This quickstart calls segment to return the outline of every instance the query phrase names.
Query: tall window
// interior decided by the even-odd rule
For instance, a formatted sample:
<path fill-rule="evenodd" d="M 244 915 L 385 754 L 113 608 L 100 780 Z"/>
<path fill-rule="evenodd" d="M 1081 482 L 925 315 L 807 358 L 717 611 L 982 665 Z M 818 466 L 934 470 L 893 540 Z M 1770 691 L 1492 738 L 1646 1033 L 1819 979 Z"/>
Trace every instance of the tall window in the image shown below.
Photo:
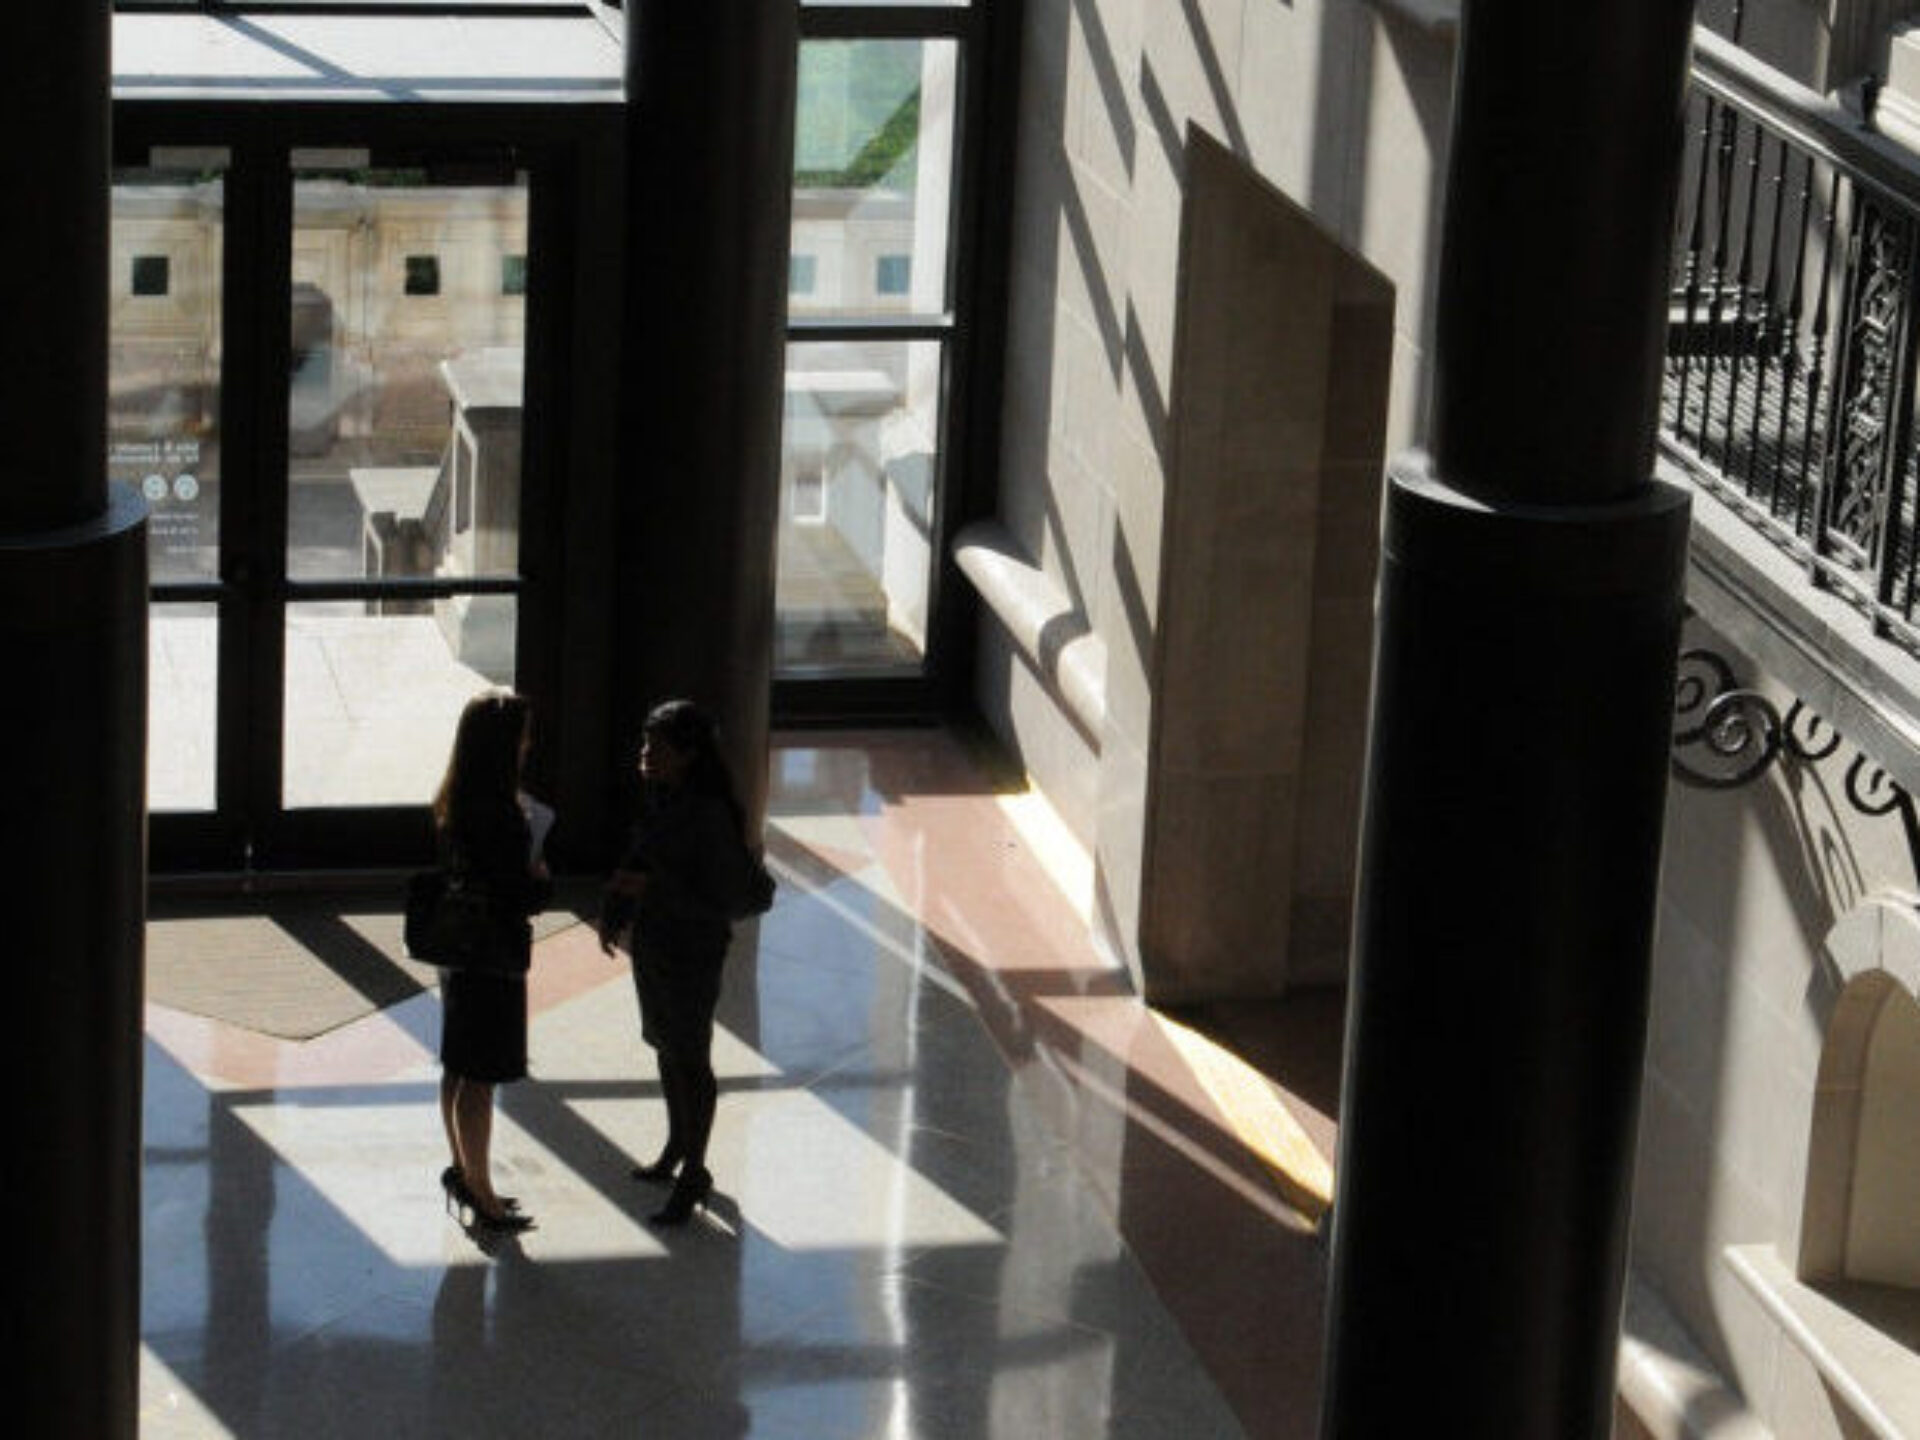
<path fill-rule="evenodd" d="M 960 76 L 976 22 L 973 7 L 948 0 L 892 5 L 802 2 L 787 363 L 775 668 L 784 677 L 918 674 L 924 664 L 952 419 L 946 401 L 954 335 L 955 207 L 962 154 Z"/>

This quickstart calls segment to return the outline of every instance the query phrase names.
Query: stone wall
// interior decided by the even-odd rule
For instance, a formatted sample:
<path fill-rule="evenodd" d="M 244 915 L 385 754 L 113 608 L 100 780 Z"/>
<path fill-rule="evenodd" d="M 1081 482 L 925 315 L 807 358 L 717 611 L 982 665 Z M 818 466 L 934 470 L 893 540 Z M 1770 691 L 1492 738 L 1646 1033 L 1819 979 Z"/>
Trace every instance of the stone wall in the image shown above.
<path fill-rule="evenodd" d="M 1854 801 L 1848 787 L 1874 805 L 1885 795 L 1872 785 L 1874 763 L 1849 736 L 1801 724 L 1817 760 L 1787 753 L 1749 783 L 1723 791 L 1676 783 L 1670 791 L 1634 1211 L 1635 1282 L 1651 1289 L 1775 1434 L 1846 1435 L 1843 1399 L 1784 1330 L 1777 1312 L 1783 1303 L 1755 1274 L 1799 1270 L 1808 1223 L 1820 1224 L 1818 1192 L 1846 1188 L 1847 1177 L 1826 1172 L 1813 1144 L 1816 1096 L 1835 1084 L 1827 1043 L 1852 979 L 1885 968 L 1911 991 L 1920 956 L 1914 897 L 1919 859 L 1896 812 L 1876 816 Z M 1763 695 L 1784 718 L 1798 697 L 1725 637 L 1697 621 L 1689 626 L 1687 644 L 1707 646 L 1728 659 L 1739 683 Z"/>
<path fill-rule="evenodd" d="M 1046 660 L 1013 646 L 987 606 L 977 690 L 990 721 L 1096 855 L 1101 925 L 1114 949 L 1152 989 L 1155 966 L 1140 941 L 1153 819 L 1160 636 L 1176 416 L 1175 370 L 1190 126 L 1241 162 L 1354 261 L 1392 288 L 1389 390 L 1377 440 L 1386 454 L 1417 440 L 1424 408 L 1454 35 L 1444 7 L 1393 7 L 1338 0 L 1031 0 L 1026 9 L 998 521 L 1019 553 L 1067 599 L 1063 627 L 1086 629 L 1104 652 L 1104 704 L 1092 730 L 1060 697 Z M 1271 895 L 1274 877 L 1244 866 L 1233 883 Z M 1271 943 L 1284 953 L 1289 917 L 1278 914 Z M 1285 964 L 1268 966 L 1264 989 L 1284 987 Z M 1322 909 L 1339 912 L 1341 899 L 1322 894 Z M 1231 629 L 1215 640 L 1231 654 Z"/>

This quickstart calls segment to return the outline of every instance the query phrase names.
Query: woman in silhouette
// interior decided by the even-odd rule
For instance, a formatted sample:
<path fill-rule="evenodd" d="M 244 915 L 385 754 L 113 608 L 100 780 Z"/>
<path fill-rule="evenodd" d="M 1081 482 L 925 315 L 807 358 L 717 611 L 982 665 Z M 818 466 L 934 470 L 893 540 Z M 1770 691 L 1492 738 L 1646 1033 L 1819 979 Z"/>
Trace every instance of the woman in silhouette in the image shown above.
<path fill-rule="evenodd" d="M 668 1122 L 668 1139 L 656 1159 L 631 1171 L 636 1180 L 672 1184 L 671 1194 L 651 1220 L 660 1225 L 682 1224 L 710 1195 L 713 1179 L 704 1162 L 717 1104 L 717 1084 L 711 1061 L 713 1027 L 732 918 L 759 908 L 749 897 L 759 866 L 747 846 L 742 808 L 718 745 L 717 725 L 707 713 L 689 701 L 673 699 L 654 708 L 645 720 L 638 766 L 642 787 L 641 809 L 625 854 L 607 884 L 599 927 L 603 952 L 611 954 L 622 931 L 630 929 L 629 947 L 644 1040 L 656 1051 Z"/>
<path fill-rule="evenodd" d="M 521 788 L 522 770 L 531 741 L 529 704 L 522 696 L 491 692 L 472 699 L 462 711 L 449 764 L 433 806 L 440 858 L 451 879 L 483 893 L 503 962 L 498 968 L 443 970 L 440 1109 L 453 1160 L 440 1177 L 450 1205 L 483 1231 L 518 1232 L 533 1224 L 512 1199 L 496 1193 L 489 1173 L 494 1087 L 524 1078 L 527 1072 L 526 972 L 531 959 L 531 915 L 543 907 L 552 889 L 545 865 L 536 855 Z"/>

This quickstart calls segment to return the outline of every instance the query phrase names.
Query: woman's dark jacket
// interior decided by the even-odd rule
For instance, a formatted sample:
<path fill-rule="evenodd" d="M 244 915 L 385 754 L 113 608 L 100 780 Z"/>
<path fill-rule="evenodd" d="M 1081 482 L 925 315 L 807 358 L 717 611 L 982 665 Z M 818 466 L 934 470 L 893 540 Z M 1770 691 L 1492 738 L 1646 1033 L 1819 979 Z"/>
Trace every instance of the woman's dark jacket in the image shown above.
<path fill-rule="evenodd" d="M 645 894 L 638 900 L 610 894 L 601 920 L 602 933 L 612 934 L 632 923 L 634 946 L 673 954 L 723 953 L 731 934 L 730 914 L 739 912 L 743 891 L 751 883 L 753 864 L 730 806 L 718 796 L 679 789 L 649 789 L 619 869 L 646 873 Z"/>
<path fill-rule="evenodd" d="M 528 917 L 544 908 L 552 895 L 551 881 L 530 872 L 531 834 L 524 814 L 516 807 L 458 815 L 441 837 L 442 854 L 451 876 L 482 889 L 520 971 L 529 968 L 531 954 L 531 928 Z"/>

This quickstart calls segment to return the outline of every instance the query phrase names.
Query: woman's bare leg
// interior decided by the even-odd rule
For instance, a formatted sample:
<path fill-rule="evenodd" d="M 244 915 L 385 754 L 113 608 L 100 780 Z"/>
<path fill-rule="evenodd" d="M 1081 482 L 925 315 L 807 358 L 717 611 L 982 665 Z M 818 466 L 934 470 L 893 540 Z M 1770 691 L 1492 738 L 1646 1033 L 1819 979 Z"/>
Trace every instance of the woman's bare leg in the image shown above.
<path fill-rule="evenodd" d="M 454 1101 L 460 1082 L 459 1077 L 443 1070 L 439 1087 L 439 1108 L 448 1145 L 451 1165 L 457 1171 L 462 1169 L 463 1165 L 454 1113 Z"/>
<path fill-rule="evenodd" d="M 703 1057 L 685 1065 L 681 1070 L 680 1087 L 682 1097 L 683 1137 L 688 1172 L 696 1174 L 705 1170 L 705 1159 L 717 1108 L 717 1079 L 709 1061 Z"/>
<path fill-rule="evenodd" d="M 486 1215 L 496 1217 L 504 1212 L 504 1206 L 493 1189 L 490 1172 L 490 1147 L 493 1112 L 493 1084 L 462 1079 L 457 1085 L 453 1099 L 453 1120 L 463 1179 L 476 1208 Z"/>

